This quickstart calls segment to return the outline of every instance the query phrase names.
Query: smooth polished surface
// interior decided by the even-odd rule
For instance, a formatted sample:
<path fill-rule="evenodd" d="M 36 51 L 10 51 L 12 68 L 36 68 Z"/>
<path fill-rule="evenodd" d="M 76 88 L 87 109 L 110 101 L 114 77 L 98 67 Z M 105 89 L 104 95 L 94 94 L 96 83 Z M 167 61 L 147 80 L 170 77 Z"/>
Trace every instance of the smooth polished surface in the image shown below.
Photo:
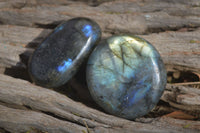
<path fill-rule="evenodd" d="M 158 102 L 164 90 L 166 83 L 166 71 L 162 60 L 159 54 L 155 48 L 149 43 L 143 39 L 136 36 L 126 35 L 122 35 L 120 36 L 114 36 L 102 41 L 95 49 L 92 53 L 89 59 L 87 67 L 87 81 L 90 92 L 95 101 L 106 111 L 114 115 L 128 119 L 134 119 L 142 116 L 146 114 L 153 109 L 153 108 Z"/>
<path fill-rule="evenodd" d="M 65 83 L 74 75 L 81 64 L 101 38 L 101 33 L 100 28 L 97 23 L 89 19 L 85 18 L 76 18 L 65 22 L 57 27 L 39 46 L 35 51 L 29 61 L 29 73 L 33 82 L 37 84 L 46 87 L 57 87 L 62 85 Z"/>

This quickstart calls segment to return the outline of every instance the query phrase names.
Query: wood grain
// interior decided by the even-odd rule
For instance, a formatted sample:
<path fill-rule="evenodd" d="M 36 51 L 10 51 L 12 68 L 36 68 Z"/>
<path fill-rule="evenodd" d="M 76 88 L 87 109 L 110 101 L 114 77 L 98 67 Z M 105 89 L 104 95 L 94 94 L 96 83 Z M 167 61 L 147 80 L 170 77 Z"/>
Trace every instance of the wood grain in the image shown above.
<path fill-rule="evenodd" d="M 159 103 L 147 116 L 131 121 L 120 118 L 104 113 L 101 109 L 89 106 L 83 101 L 76 101 L 68 97 L 58 89 L 48 89 L 37 86 L 31 83 L 27 70 L 27 62 L 34 50 L 52 31 L 57 25 L 64 21 L 74 17 L 87 17 L 95 20 L 101 26 L 104 38 L 114 34 L 129 33 L 137 35 L 144 38 L 155 46 L 161 55 L 168 71 L 172 72 L 177 71 L 200 73 L 200 1 L 198 0 L 140 0 L 103 0 L 99 1 L 95 0 L 79 0 L 74 1 L 68 0 L 60 0 L 56 1 L 52 0 L 0 0 L 0 132 L 12 132 L 16 133 L 21 132 L 47 132 L 51 133 L 56 132 L 69 132 L 73 133 L 78 132 L 87 133 L 124 133 L 130 132 L 147 133 L 169 133 L 187 132 L 195 133 L 200 131 L 200 89 L 192 87 L 168 84 Z M 196 120 L 183 120 L 166 117 L 162 117 L 163 110 L 165 114 L 179 110 L 196 117 Z M 92 102 L 89 98 L 89 92 L 81 93 L 87 91 L 87 86 L 82 86 L 74 79 L 72 84 L 77 84 L 73 86 L 76 91 L 80 90 L 75 97 L 79 97 L 78 94 L 82 94 L 84 98 Z M 157 115 L 150 117 L 152 113 Z"/>
<path fill-rule="evenodd" d="M 166 118 L 162 118 L 157 121 L 152 119 L 148 122 L 144 123 L 139 123 L 122 119 L 106 114 L 94 109 L 88 107 L 78 102 L 73 101 L 67 97 L 52 90 L 36 86 L 26 81 L 25 81 L 0 74 L 0 101 L 4 103 L 0 106 L 1 110 L 0 111 L 0 125 L 8 131 L 12 132 L 30 130 L 31 128 L 44 131 L 52 132 L 56 131 L 61 132 L 67 131 L 68 132 L 78 132 L 82 130 L 86 130 L 84 122 L 86 122 L 91 131 L 98 132 L 143 132 L 147 131 L 154 132 L 198 132 L 199 127 L 194 126 L 200 123 L 196 122 L 190 123 L 191 128 L 186 129 L 182 128 L 183 125 L 188 123 L 188 121 L 182 121 L 178 120 L 175 122 L 180 122 L 179 126 L 173 126 L 174 122 L 168 123 L 167 121 L 171 119 Z M 16 127 L 18 124 L 19 126 L 17 129 L 12 127 Z M 22 108 L 26 106 L 26 109 Z"/>

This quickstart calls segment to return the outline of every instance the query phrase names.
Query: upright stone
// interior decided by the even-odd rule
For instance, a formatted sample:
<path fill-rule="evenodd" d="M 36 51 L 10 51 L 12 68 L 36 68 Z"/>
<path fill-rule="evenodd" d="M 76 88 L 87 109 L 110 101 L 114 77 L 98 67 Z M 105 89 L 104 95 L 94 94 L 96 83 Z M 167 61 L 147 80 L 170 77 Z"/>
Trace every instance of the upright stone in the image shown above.
<path fill-rule="evenodd" d="M 155 48 L 149 43 L 143 39 L 136 36 L 124 35 L 119 36 L 114 36 L 107 39 L 101 42 L 95 49 L 92 53 L 89 59 L 87 67 L 87 81 L 89 88 L 91 94 L 95 101 L 106 111 L 114 115 L 128 119 L 134 119 L 142 116 L 148 113 L 158 102 L 164 90 L 166 83 L 166 71 L 162 60 L 159 54 Z"/>

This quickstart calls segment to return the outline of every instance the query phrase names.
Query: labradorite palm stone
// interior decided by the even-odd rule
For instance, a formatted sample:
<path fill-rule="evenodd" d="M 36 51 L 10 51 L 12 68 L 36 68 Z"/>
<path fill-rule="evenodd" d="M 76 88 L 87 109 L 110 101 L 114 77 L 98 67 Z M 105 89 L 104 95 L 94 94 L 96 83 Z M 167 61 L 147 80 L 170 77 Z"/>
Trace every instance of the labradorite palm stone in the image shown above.
<path fill-rule="evenodd" d="M 29 73 L 32 80 L 38 85 L 46 87 L 57 87 L 62 85 L 68 81 L 77 71 L 81 64 L 101 38 L 101 31 L 99 25 L 95 22 L 89 19 L 85 18 L 76 18 L 65 22 L 57 27 L 55 29 L 38 47 L 34 52 L 32 56 L 29 61 Z"/>
<path fill-rule="evenodd" d="M 123 35 L 121 36 L 114 36 L 102 41 L 95 49 L 92 53 L 89 59 L 87 66 L 87 81 L 90 93 L 95 101 L 106 111 L 114 115 L 128 119 L 134 119 L 142 116 L 146 114 L 153 109 L 153 108 L 158 102 L 164 90 L 166 83 L 166 71 L 162 60 L 159 54 L 155 48 L 148 42 L 143 39 L 136 36 Z"/>

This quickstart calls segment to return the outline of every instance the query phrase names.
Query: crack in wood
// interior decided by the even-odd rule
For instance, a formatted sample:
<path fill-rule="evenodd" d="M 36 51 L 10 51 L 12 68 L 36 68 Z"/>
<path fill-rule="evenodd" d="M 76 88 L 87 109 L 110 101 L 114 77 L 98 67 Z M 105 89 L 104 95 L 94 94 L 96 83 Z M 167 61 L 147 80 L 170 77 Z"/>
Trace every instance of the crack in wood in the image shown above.
<path fill-rule="evenodd" d="M 85 125 L 75 121 L 73 121 L 69 119 L 67 119 L 63 117 L 57 115 L 51 112 L 44 111 L 40 111 L 45 114 L 53 117 L 57 119 L 65 121 L 76 124 L 80 126 L 85 127 Z M 85 121 L 84 122 L 85 124 Z M 91 127 L 90 126 L 90 128 L 91 128 Z"/>

